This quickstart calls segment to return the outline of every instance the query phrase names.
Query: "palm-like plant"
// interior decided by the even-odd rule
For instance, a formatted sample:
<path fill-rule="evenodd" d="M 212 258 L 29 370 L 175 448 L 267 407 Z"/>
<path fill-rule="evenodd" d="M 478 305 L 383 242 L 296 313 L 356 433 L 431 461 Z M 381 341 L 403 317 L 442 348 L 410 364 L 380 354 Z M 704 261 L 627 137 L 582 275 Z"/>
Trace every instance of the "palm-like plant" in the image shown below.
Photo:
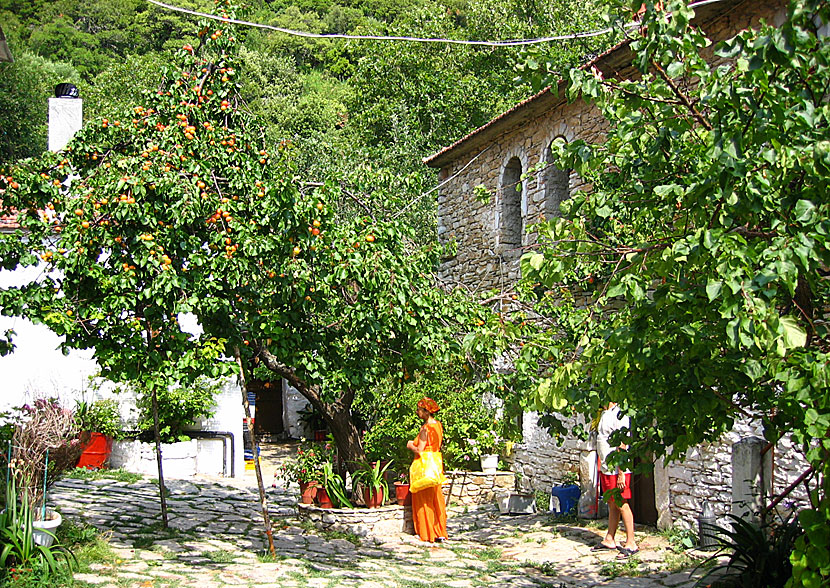
<path fill-rule="evenodd" d="M 713 533 L 719 550 L 700 565 L 715 561 L 726 552 L 730 555 L 728 561 L 711 569 L 696 583 L 696 587 L 709 586 L 716 588 L 783 588 L 792 575 L 792 567 L 790 556 L 796 540 L 803 532 L 796 518 L 792 516 L 781 522 L 772 522 L 760 526 L 756 526 L 736 516 L 729 514 L 731 529 L 720 527 Z"/>
<path fill-rule="evenodd" d="M 370 494 L 375 495 L 382 493 L 388 496 L 388 487 L 384 475 L 391 464 L 389 461 L 383 466 L 381 461 L 377 461 L 373 464 L 363 461 L 358 464 L 358 468 L 352 475 L 353 482 L 361 484 Z"/>
<path fill-rule="evenodd" d="M 6 485 L 5 508 L 0 514 L 0 571 L 13 566 L 38 570 L 41 574 L 48 575 L 56 573 L 62 561 L 72 570 L 77 568 L 77 560 L 72 552 L 58 542 L 51 545 L 40 545 L 34 542 L 33 531 L 33 512 L 25 488 L 22 497 L 18 496 L 14 475 L 10 477 Z M 54 536 L 51 532 L 41 528 L 42 532 Z"/>
<path fill-rule="evenodd" d="M 336 508 L 353 508 L 353 506 L 347 498 L 345 484 L 342 477 L 334 471 L 331 462 L 326 462 L 322 465 L 323 485 L 324 489 Z"/>

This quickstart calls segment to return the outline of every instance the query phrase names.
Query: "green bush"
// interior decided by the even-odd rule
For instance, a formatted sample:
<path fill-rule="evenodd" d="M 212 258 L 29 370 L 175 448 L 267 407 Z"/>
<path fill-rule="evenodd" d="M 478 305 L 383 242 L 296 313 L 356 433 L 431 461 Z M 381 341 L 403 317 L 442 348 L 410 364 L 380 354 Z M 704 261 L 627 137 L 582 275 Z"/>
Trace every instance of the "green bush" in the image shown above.
<path fill-rule="evenodd" d="M 443 456 L 446 469 L 472 469 L 477 460 L 467 439 L 478 437 L 480 432 L 498 427 L 494 411 L 487 409 L 482 403 L 481 396 L 473 390 L 469 379 L 461 369 L 448 369 L 422 375 L 416 380 L 407 381 L 401 386 L 400 382 L 391 383 L 386 389 L 375 390 L 372 399 L 360 398 L 356 403 L 358 410 L 366 417 L 367 430 L 363 440 L 368 460 L 390 459 L 395 463 L 394 467 L 397 472 L 407 471 L 413 455 L 406 447 L 407 442 L 415 438 L 422 423 L 415 413 L 418 400 L 425 396 L 433 398 L 441 409 L 436 416 L 444 428 Z"/>
<path fill-rule="evenodd" d="M 117 439 L 121 433 L 121 417 L 118 404 L 114 399 L 102 399 L 89 404 L 85 402 L 78 402 L 75 411 L 75 418 L 80 430 L 100 433 Z"/>
<path fill-rule="evenodd" d="M 190 386 L 167 389 L 161 389 L 157 391 L 159 426 L 159 430 L 162 442 L 166 443 L 189 440 L 186 431 L 193 426 L 194 421 L 199 418 L 212 416 L 215 405 L 214 397 L 219 390 L 219 386 L 206 378 L 200 378 Z M 140 397 L 137 403 L 140 413 L 138 424 L 139 431 L 150 433 L 153 429 L 152 399 L 149 392 L 144 392 Z"/>

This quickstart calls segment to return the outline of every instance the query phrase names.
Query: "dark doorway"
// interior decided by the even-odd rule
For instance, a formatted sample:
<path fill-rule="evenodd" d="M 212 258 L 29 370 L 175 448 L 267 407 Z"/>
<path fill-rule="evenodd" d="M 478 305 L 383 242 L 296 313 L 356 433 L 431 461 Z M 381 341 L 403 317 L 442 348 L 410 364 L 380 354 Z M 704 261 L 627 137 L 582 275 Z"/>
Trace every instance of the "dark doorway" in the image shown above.
<path fill-rule="evenodd" d="M 254 396 L 254 430 L 257 438 L 266 441 L 282 437 L 284 430 L 283 418 L 282 387 L 280 381 L 263 381 L 254 379 L 248 382 L 248 388 L 249 396 Z"/>
<path fill-rule="evenodd" d="M 648 473 L 636 474 L 632 475 L 632 498 L 631 503 L 632 511 L 634 516 L 635 526 L 640 524 L 651 525 L 656 525 L 658 517 L 655 501 L 655 493 L 653 472 Z"/>

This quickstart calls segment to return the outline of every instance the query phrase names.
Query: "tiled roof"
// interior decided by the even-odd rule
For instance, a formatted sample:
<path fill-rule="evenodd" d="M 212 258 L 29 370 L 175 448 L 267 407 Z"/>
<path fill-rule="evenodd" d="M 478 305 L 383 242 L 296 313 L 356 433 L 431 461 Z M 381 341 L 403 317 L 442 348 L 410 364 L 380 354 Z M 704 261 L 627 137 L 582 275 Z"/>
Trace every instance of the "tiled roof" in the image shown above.
<path fill-rule="evenodd" d="M 477 145 L 486 141 L 510 127 L 536 115 L 540 111 L 546 110 L 565 100 L 566 80 L 559 80 L 555 92 L 551 85 L 543 89 L 536 94 L 520 102 L 513 107 L 457 141 L 423 160 L 425 164 L 431 167 L 440 167 L 472 149 Z M 589 69 L 596 66 L 605 75 L 618 66 L 621 56 L 625 56 L 624 61 L 630 61 L 628 47 L 630 40 L 622 42 L 582 65 L 579 69 Z M 452 157 L 447 154 L 457 151 Z M 464 148 L 465 144 L 469 144 L 469 148 Z M 478 138 L 482 140 L 473 141 Z"/>
<path fill-rule="evenodd" d="M 552 108 L 565 101 L 566 80 L 560 80 L 555 88 L 548 86 L 536 94 L 524 100 L 484 125 L 476 129 L 464 137 L 423 160 L 427 166 L 438 168 L 482 146 L 506 131 Z M 594 67 L 601 71 L 604 77 L 612 77 L 615 72 L 631 63 L 630 41 L 626 40 L 609 49 L 581 66 L 580 69 L 590 69 Z M 697 7 L 695 20 L 704 22 L 727 12 L 734 6 L 746 0 L 722 0 L 719 2 Z"/>

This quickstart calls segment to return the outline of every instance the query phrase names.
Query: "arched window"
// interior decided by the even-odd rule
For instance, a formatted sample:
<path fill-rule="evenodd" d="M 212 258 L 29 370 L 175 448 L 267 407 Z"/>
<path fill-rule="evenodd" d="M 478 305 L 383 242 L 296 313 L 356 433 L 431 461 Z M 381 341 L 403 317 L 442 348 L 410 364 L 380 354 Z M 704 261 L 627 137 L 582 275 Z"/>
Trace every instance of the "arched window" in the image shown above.
<path fill-rule="evenodd" d="M 522 244 L 523 221 L 522 214 L 522 165 L 519 157 L 512 157 L 504 168 L 501 185 L 501 195 L 499 213 L 500 224 L 499 244 L 506 249 L 517 248 Z"/>
<path fill-rule="evenodd" d="M 565 169 L 561 169 L 552 163 L 553 157 L 551 146 L 553 146 L 553 141 L 548 147 L 545 154 L 545 160 L 547 163 L 544 172 L 545 194 L 544 199 L 543 212 L 546 218 L 561 217 L 560 204 L 570 196 L 569 189 L 570 170 Z"/>

